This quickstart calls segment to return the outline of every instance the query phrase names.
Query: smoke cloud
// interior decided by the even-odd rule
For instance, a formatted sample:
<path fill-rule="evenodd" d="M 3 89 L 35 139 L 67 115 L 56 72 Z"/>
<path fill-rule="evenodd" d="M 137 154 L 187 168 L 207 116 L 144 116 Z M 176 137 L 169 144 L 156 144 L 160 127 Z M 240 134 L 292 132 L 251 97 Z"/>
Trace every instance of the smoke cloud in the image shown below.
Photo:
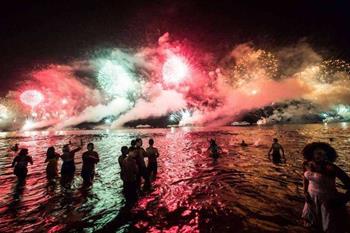
<path fill-rule="evenodd" d="M 178 111 L 178 124 L 183 125 L 225 125 L 237 120 L 241 113 L 284 102 L 288 107 L 274 111 L 263 122 L 274 122 L 297 121 L 301 121 L 308 115 L 328 116 L 338 112 L 345 116 L 350 102 L 350 66 L 346 61 L 325 59 L 304 41 L 298 42 L 293 46 L 268 51 L 257 48 L 251 43 L 238 44 L 222 58 L 199 50 L 181 41 L 172 41 L 169 33 L 165 33 L 155 45 L 125 50 L 117 48 L 104 50 L 95 54 L 92 58 L 63 65 L 53 65 L 30 72 L 26 81 L 19 84 L 19 88 L 9 91 L 6 101 L 16 102 L 17 108 L 12 105 L 5 105 L 11 120 L 17 122 L 11 126 L 17 127 L 29 120 L 33 121 L 32 128 L 51 127 L 58 129 L 73 127 L 82 123 L 91 123 L 104 124 L 106 117 L 112 121 L 111 127 L 121 127 L 129 121 L 166 116 Z M 36 106 L 29 107 L 19 101 L 18 96 L 24 91 L 30 89 L 40 91 L 44 97 L 44 101 Z M 10 123 L 3 117 L 1 127 L 7 127 Z M 290 100 L 300 100 L 296 107 Z M 337 111 L 337 106 L 344 106 L 341 111 Z M 182 117 L 180 111 L 186 115 Z"/>

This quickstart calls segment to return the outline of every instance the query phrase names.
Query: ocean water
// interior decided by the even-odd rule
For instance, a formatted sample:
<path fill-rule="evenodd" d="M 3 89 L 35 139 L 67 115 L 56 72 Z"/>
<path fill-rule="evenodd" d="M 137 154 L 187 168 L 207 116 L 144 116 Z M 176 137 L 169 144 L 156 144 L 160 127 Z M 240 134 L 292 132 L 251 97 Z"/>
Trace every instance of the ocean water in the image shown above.
<path fill-rule="evenodd" d="M 302 157 L 300 153 L 306 143 L 314 141 L 329 141 L 339 153 L 337 164 L 350 175 L 350 124 L 341 123 L 337 124 L 281 125 L 271 126 L 204 128 L 129 129 L 104 131 L 92 131 L 24 132 L 0 133 L 0 232 L 309 232 L 302 225 L 300 217 L 304 203 L 302 187 Z M 143 194 L 133 208 L 126 207 L 122 191 L 122 183 L 119 177 L 120 170 L 117 161 L 121 146 L 130 144 L 130 140 L 136 137 L 141 137 L 146 148 L 149 137 L 154 138 L 156 146 L 160 152 L 158 177 L 153 183 L 153 191 Z M 85 143 L 93 141 L 102 161 L 97 165 L 95 180 L 91 189 L 83 189 L 80 175 L 82 150 L 76 154 L 77 169 L 75 178 L 71 189 L 63 189 L 60 184 L 48 184 L 45 172 L 45 154 L 48 146 L 55 146 L 57 152 L 61 153 L 62 146 L 70 141 L 77 144 L 81 138 Z M 28 148 L 35 164 L 30 166 L 26 184 L 22 186 L 17 185 L 13 170 L 10 166 L 14 156 L 7 148 L 15 143 Z M 266 157 L 273 137 L 278 137 L 286 152 L 287 163 L 273 164 Z M 215 162 L 206 153 L 209 138 L 215 138 L 224 151 L 223 155 Z M 243 148 L 238 145 L 242 139 L 249 143 L 248 147 Z"/>

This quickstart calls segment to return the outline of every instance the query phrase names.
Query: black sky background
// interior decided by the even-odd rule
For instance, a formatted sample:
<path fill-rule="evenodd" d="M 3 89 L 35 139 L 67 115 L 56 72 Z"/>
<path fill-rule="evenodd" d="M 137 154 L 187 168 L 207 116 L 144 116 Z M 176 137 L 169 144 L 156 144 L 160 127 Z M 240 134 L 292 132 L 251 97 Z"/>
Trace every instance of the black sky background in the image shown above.
<path fill-rule="evenodd" d="M 98 0 L 92 1 L 83 0 L 71 1 L 46 1 L 34 0 L 20 1 L 0 2 L 0 94 L 6 94 L 8 89 L 14 88 L 16 81 L 23 79 L 27 71 L 42 65 L 53 63 L 65 63 L 75 59 L 85 58 L 100 48 L 109 47 L 116 47 L 133 48 L 157 42 L 158 37 L 166 32 L 170 32 L 173 39 L 187 40 L 201 49 L 220 55 L 228 52 L 237 44 L 245 42 L 252 42 L 259 47 L 270 49 L 292 45 L 301 40 L 305 40 L 322 55 L 350 60 L 350 49 L 348 45 L 350 38 L 350 1 L 314 0 L 249 1 L 209 0 L 176 0 L 140 1 L 133 0 L 109 1 Z"/>

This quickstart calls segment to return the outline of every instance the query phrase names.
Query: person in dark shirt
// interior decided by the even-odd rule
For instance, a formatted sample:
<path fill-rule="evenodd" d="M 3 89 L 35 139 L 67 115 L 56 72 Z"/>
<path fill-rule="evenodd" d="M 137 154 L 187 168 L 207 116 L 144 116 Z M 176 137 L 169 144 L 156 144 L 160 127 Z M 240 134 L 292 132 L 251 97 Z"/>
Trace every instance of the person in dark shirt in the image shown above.
<path fill-rule="evenodd" d="M 28 171 L 27 167 L 28 165 L 28 163 L 33 164 L 33 162 L 32 157 L 28 155 L 28 149 L 21 149 L 19 153 L 14 159 L 12 163 L 12 167 L 14 167 L 14 173 L 17 177 L 19 182 L 20 182 L 24 181 L 27 175 Z"/>
<path fill-rule="evenodd" d="M 97 152 L 95 151 L 94 150 L 94 145 L 93 143 L 89 143 L 87 146 L 87 151 L 83 153 L 82 158 L 83 162 L 81 174 L 83 181 L 84 186 L 88 186 L 92 185 L 92 183 L 95 173 L 95 166 L 99 161 L 99 156 Z"/>
<path fill-rule="evenodd" d="M 149 176 L 151 176 L 151 175 L 155 178 L 157 174 L 158 166 L 157 159 L 159 156 L 159 154 L 158 149 L 153 146 L 154 145 L 154 141 L 153 139 L 149 139 L 149 146 L 146 150 L 146 152 L 148 156 L 148 165 L 147 167 Z"/>

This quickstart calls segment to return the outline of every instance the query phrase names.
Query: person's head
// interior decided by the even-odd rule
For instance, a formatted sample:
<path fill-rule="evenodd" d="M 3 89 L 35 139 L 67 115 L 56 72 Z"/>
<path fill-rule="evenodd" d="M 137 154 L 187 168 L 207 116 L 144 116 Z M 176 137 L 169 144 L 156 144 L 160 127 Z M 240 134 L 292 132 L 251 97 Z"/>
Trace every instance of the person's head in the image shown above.
<path fill-rule="evenodd" d="M 130 147 L 128 151 L 128 157 L 131 158 L 136 159 L 135 147 L 134 149 L 134 147 Z"/>
<path fill-rule="evenodd" d="M 332 163 L 336 160 L 337 156 L 337 153 L 333 147 L 327 143 L 321 142 L 314 142 L 306 145 L 303 150 L 302 153 L 305 160 L 308 161 L 322 162 L 327 161 Z"/>
<path fill-rule="evenodd" d="M 18 155 L 20 156 L 24 156 L 28 155 L 28 149 L 24 148 L 25 149 L 21 149 Z"/>
<path fill-rule="evenodd" d="M 55 148 L 53 147 L 49 147 L 47 150 L 47 157 L 50 158 L 54 156 L 55 154 Z"/>
<path fill-rule="evenodd" d="M 244 139 L 243 141 L 242 139 L 242 144 L 245 143 Z"/>
<path fill-rule="evenodd" d="M 134 139 L 132 140 L 131 141 L 131 147 L 135 147 L 136 145 L 136 140 Z"/>
<path fill-rule="evenodd" d="M 137 138 L 136 141 L 136 145 L 137 147 L 141 147 L 142 145 L 142 139 L 141 138 Z"/>
<path fill-rule="evenodd" d="M 16 148 L 20 147 L 19 146 L 19 144 L 17 143 L 13 146 Z"/>
<path fill-rule="evenodd" d="M 214 146 L 215 144 L 216 146 L 216 141 L 214 139 L 210 139 L 210 145 Z"/>
<path fill-rule="evenodd" d="M 89 151 L 93 151 L 94 149 L 94 144 L 92 143 L 88 143 L 87 146 L 87 150 Z"/>
<path fill-rule="evenodd" d="M 128 150 L 129 150 L 127 146 L 123 146 L 122 145 L 121 150 L 122 155 L 127 155 L 128 154 Z"/>
<path fill-rule="evenodd" d="M 70 149 L 69 144 L 67 144 L 63 146 L 62 151 L 64 153 L 70 152 Z"/>
<path fill-rule="evenodd" d="M 273 140 L 274 143 L 277 143 L 278 141 L 277 137 L 276 139 L 275 137 Z"/>
<path fill-rule="evenodd" d="M 149 139 L 149 145 L 152 146 L 154 145 L 154 141 L 151 137 L 151 139 Z"/>

